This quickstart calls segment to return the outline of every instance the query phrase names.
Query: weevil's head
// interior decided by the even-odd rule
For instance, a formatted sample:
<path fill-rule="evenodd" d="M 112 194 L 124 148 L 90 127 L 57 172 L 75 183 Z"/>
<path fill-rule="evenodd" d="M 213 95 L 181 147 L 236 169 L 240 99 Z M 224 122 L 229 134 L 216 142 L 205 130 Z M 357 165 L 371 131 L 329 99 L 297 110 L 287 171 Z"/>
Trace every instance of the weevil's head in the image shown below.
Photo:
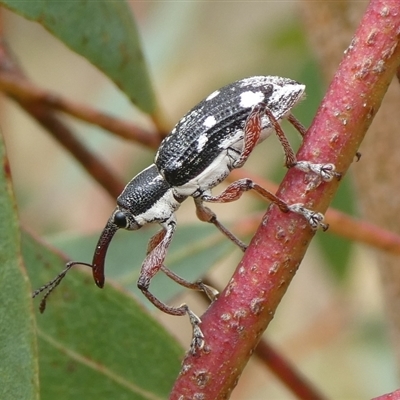
<path fill-rule="evenodd" d="M 93 276 L 97 286 L 103 287 L 105 279 L 104 272 L 106 254 L 111 241 L 118 229 L 137 230 L 146 224 L 153 222 L 162 224 L 173 216 L 174 211 L 178 208 L 180 203 L 173 195 L 171 186 L 165 181 L 158 171 L 157 167 L 153 164 L 134 177 L 127 185 L 117 200 L 117 207 L 113 212 L 101 234 L 94 253 L 92 265 Z"/>

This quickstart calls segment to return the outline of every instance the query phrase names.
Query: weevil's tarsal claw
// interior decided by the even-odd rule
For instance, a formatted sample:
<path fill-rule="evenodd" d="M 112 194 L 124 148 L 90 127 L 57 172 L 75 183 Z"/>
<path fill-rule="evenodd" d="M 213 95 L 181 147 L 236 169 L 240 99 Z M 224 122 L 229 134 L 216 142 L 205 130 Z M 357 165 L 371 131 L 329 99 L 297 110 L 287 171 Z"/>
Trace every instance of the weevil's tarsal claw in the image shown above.
<path fill-rule="evenodd" d="M 330 163 L 323 164 L 313 163 L 306 161 L 297 161 L 294 167 L 306 173 L 313 173 L 317 175 L 324 181 L 329 182 L 335 177 L 339 180 L 343 174 L 336 172 L 336 168 L 334 164 Z"/>
<path fill-rule="evenodd" d="M 199 281 L 197 282 L 202 291 L 205 293 L 210 300 L 212 302 L 216 300 L 219 294 L 218 290 L 210 286 L 205 284 L 201 281 Z"/>
<path fill-rule="evenodd" d="M 192 340 L 190 348 L 190 354 L 194 354 L 199 350 L 203 349 L 203 348 L 205 344 L 205 340 L 204 335 L 199 326 L 200 322 L 201 324 L 201 319 L 189 309 L 186 305 L 181 305 L 186 308 L 186 311 L 189 317 L 191 325 L 192 325 L 193 333 Z"/>
<path fill-rule="evenodd" d="M 290 205 L 288 206 L 289 210 L 296 213 L 301 215 L 306 219 L 310 226 L 313 230 L 318 230 L 316 229 L 320 228 L 325 231 L 328 229 L 328 225 L 323 222 L 324 221 L 324 217 L 323 213 L 315 212 L 304 207 L 304 205 L 300 203 L 295 203 L 297 204 Z"/>
<path fill-rule="evenodd" d="M 119 228 L 114 222 L 114 212 L 112 216 L 108 221 L 97 243 L 93 258 L 92 265 L 92 269 L 93 277 L 97 286 L 101 288 L 104 286 L 105 277 L 104 273 L 104 269 L 106 254 L 110 243 L 114 235 Z"/>

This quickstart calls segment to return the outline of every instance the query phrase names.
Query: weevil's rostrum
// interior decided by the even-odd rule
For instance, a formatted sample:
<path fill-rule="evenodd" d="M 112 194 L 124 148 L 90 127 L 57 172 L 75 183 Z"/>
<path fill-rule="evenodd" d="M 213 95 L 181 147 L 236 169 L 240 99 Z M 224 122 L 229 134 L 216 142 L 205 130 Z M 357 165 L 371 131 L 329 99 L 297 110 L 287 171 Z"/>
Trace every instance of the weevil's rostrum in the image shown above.
<path fill-rule="evenodd" d="M 204 346 L 204 338 L 199 326 L 201 320 L 184 304 L 178 307 L 169 306 L 163 303 L 149 291 L 150 280 L 160 270 L 182 286 L 203 291 L 213 300 L 216 291 L 200 282 L 190 283 L 176 275 L 163 264 L 176 227 L 175 212 L 186 198 L 193 197 L 199 219 L 213 224 L 234 243 L 245 252 L 247 246 L 221 224 L 213 212 L 204 206 L 203 202 L 224 203 L 236 200 L 247 190 L 254 190 L 275 204 L 284 212 L 301 214 L 313 229 L 324 228 L 323 215 L 306 208 L 300 203 L 288 204 L 249 179 L 242 179 L 232 183 L 219 195 L 212 195 L 211 189 L 226 178 L 231 170 L 242 167 L 254 148 L 275 130 L 285 152 L 285 165 L 289 168 L 297 168 L 309 174 L 313 174 L 321 181 L 327 181 L 339 176 L 333 164 L 317 164 L 304 160 L 298 161 L 278 122 L 285 117 L 304 135 L 304 129 L 291 113 L 292 108 L 304 97 L 305 86 L 290 79 L 273 76 L 257 76 L 240 80 L 215 91 L 197 105 L 182 118 L 160 145 L 154 163 L 134 177 L 127 185 L 117 200 L 117 206 L 111 215 L 98 241 L 91 264 L 71 261 L 57 277 L 34 293 L 34 297 L 46 289 L 40 308 L 44 310 L 47 297 L 74 264 L 83 264 L 92 267 L 94 280 L 99 287 L 103 287 L 105 279 L 104 272 L 106 253 L 112 238 L 119 228 L 136 230 L 148 223 L 158 223 L 162 229 L 150 239 L 145 260 L 142 265 L 137 285 L 146 297 L 159 309 L 173 315 L 189 315 L 193 330 L 192 352 Z"/>
<path fill-rule="evenodd" d="M 155 158 L 155 164 L 168 183 L 174 186 L 182 186 L 193 180 L 199 182 L 201 175 L 208 167 L 213 166 L 208 173 L 212 174 L 214 170 L 221 170 L 221 174 L 211 183 L 215 185 L 224 179 L 233 167 L 234 161 L 239 158 L 243 147 L 244 127 L 247 118 L 255 105 L 265 102 L 277 120 L 282 119 L 300 100 L 304 94 L 305 86 L 295 81 L 284 78 L 268 76 L 256 76 L 230 84 L 214 92 L 188 112 L 177 124 L 172 131 L 162 142 Z M 273 125 L 266 115 L 261 118 L 262 124 L 262 130 L 259 142 L 267 138 L 273 129 Z"/>

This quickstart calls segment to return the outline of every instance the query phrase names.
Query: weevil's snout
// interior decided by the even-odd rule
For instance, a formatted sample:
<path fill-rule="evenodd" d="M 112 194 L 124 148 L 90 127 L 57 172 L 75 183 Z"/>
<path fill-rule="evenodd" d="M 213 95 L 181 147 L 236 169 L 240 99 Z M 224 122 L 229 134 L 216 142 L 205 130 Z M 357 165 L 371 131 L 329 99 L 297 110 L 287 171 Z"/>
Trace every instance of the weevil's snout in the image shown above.
<path fill-rule="evenodd" d="M 116 216 L 119 212 L 116 210 L 108 221 L 97 243 L 94 254 L 92 264 L 92 269 L 93 277 L 97 286 L 101 288 L 104 286 L 105 277 L 104 272 L 105 260 L 108 248 L 111 241 L 114 235 L 118 229 L 122 227 L 121 225 L 122 221 L 122 216 Z"/>
<path fill-rule="evenodd" d="M 108 221 L 97 243 L 93 258 L 92 269 L 93 277 L 97 286 L 101 288 L 104 286 L 105 277 L 104 273 L 106 254 L 110 243 L 114 235 L 118 229 L 136 230 L 140 228 L 140 226 L 136 221 L 133 215 L 128 211 L 117 207 Z"/>

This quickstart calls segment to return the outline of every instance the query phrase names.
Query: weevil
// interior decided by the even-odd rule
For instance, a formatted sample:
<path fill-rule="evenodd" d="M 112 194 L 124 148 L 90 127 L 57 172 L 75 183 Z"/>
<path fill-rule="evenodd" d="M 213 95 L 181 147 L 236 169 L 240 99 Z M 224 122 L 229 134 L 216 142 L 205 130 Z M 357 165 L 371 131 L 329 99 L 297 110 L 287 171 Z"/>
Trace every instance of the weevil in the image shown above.
<path fill-rule="evenodd" d="M 299 169 L 307 173 L 312 173 L 324 182 L 340 176 L 333 164 L 316 164 L 305 161 L 298 161 L 279 123 L 283 118 L 287 118 L 303 136 L 306 130 L 290 111 L 304 98 L 305 86 L 293 80 L 275 76 L 254 76 L 237 81 L 213 92 L 187 113 L 160 144 L 153 163 L 130 181 L 117 199 L 117 204 L 98 241 L 91 264 L 80 262 L 70 262 L 58 276 L 46 285 L 34 292 L 33 297 L 47 289 L 40 306 L 42 312 L 49 294 L 58 284 L 72 266 L 79 264 L 91 266 L 96 286 L 103 288 L 105 280 L 104 271 L 107 249 L 117 229 L 137 230 L 149 223 L 158 223 L 162 229 L 151 238 L 138 280 L 138 286 L 145 296 L 158 308 L 166 313 L 179 316 L 188 314 L 193 328 L 192 352 L 203 347 L 204 337 L 199 326 L 201 320 L 184 304 L 178 307 L 169 306 L 157 299 L 149 290 L 151 280 L 160 269 L 178 283 L 186 287 L 205 291 L 212 301 L 217 294 L 214 290 L 200 282 L 191 283 L 176 275 L 164 265 L 166 254 L 176 229 L 177 223 L 175 213 L 183 201 L 190 197 L 194 199 L 197 215 L 200 220 L 214 224 L 219 230 L 244 251 L 247 246 L 221 224 L 214 213 L 204 203 L 224 203 L 236 200 L 245 192 L 252 189 L 275 204 L 284 212 L 292 212 L 300 214 L 307 220 L 312 229 L 326 228 L 322 214 L 305 208 L 303 204 L 288 204 L 249 179 L 242 179 L 232 183 L 219 195 L 212 195 L 211 190 L 225 179 L 233 169 L 242 167 L 255 147 L 275 131 L 284 149 L 286 167 Z"/>

